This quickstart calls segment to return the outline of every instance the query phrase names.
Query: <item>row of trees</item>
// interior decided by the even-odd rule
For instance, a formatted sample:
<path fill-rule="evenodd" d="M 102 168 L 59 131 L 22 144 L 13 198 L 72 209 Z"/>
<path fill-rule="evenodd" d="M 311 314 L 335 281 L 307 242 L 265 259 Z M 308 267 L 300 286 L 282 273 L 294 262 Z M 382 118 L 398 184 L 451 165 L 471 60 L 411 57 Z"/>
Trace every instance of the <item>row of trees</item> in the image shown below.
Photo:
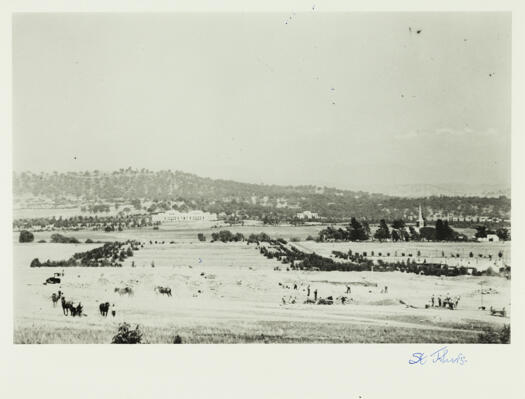
<path fill-rule="evenodd" d="M 320 231 L 319 236 L 319 241 L 365 241 L 372 237 L 377 240 L 382 241 L 391 240 L 395 242 L 400 241 L 467 241 L 469 237 L 456 231 L 449 225 L 448 221 L 439 219 L 436 222 L 434 227 L 430 226 L 425 226 L 418 229 L 412 226 L 406 226 L 405 222 L 401 219 L 394 220 L 389 228 L 385 219 L 381 219 L 378 227 L 375 232 L 371 236 L 370 228 L 367 221 L 358 222 L 356 218 L 352 218 L 350 224 L 344 228 L 337 228 L 330 226 Z M 489 234 L 497 234 L 501 240 L 510 240 L 510 234 L 509 230 L 505 228 L 501 228 L 494 231 L 488 230 L 486 226 L 478 226 L 477 230 L 476 237 L 485 237 Z"/>
<path fill-rule="evenodd" d="M 501 228 L 494 230 L 489 229 L 487 225 L 481 225 L 476 227 L 476 231 L 475 236 L 477 238 L 486 238 L 489 234 L 493 234 L 497 235 L 500 240 L 507 241 L 511 240 L 510 231 L 506 228 Z"/>
<path fill-rule="evenodd" d="M 365 241 L 369 239 L 370 233 L 370 228 L 368 222 L 364 221 L 360 222 L 354 217 L 352 217 L 349 225 L 345 229 L 341 228 L 336 229 L 330 226 L 320 231 L 319 234 L 320 241 L 334 240 L 337 241 Z"/>
<path fill-rule="evenodd" d="M 375 271 L 380 272 L 397 271 L 427 275 L 446 276 L 454 276 L 467 274 L 470 272 L 475 275 L 481 275 L 485 273 L 479 272 L 474 268 L 459 267 L 442 264 L 432 264 L 425 261 L 419 264 L 414 258 L 403 260 L 389 261 L 379 260 L 375 263 L 366 257 L 366 253 L 361 254 L 349 252 L 347 254 L 335 251 L 334 254 L 336 258 L 344 259 L 346 261 L 336 261 L 333 259 L 324 257 L 315 253 L 308 254 L 301 251 L 294 247 L 289 248 L 279 239 L 277 240 L 270 240 L 271 248 L 261 246 L 259 249 L 261 254 L 270 259 L 275 259 L 284 264 L 290 264 L 290 269 L 295 270 L 346 271 Z"/>
<path fill-rule="evenodd" d="M 76 253 L 70 258 L 66 260 L 53 261 L 49 260 L 42 262 L 37 258 L 33 259 L 30 265 L 32 267 L 68 267 L 73 266 L 96 267 L 104 267 L 108 266 L 117 267 L 121 267 L 124 260 L 128 257 L 133 256 L 133 251 L 137 251 L 141 245 L 138 241 L 133 240 L 129 240 L 124 242 L 116 242 L 106 243 L 102 246 L 88 251 Z"/>
<path fill-rule="evenodd" d="M 74 216 L 65 218 L 59 217 L 27 218 L 14 220 L 13 227 L 16 230 L 25 230 L 38 228 L 42 229 L 46 229 L 50 228 L 54 229 L 71 230 L 88 229 L 110 231 L 120 231 L 127 229 L 153 226 L 150 216 L 144 215 L 131 215 L 109 216 L 96 216 Z"/>

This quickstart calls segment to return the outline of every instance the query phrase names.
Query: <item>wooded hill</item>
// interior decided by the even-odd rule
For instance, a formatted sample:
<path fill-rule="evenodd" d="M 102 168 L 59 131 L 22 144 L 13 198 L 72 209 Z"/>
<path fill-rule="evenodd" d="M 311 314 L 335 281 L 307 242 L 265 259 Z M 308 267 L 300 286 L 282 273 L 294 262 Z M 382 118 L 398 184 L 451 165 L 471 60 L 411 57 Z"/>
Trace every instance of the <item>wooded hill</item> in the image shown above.
<path fill-rule="evenodd" d="M 129 168 L 111 172 L 92 171 L 59 173 L 33 173 L 29 172 L 15 173 L 13 177 L 13 191 L 15 199 L 30 196 L 49 199 L 61 204 L 74 199 L 87 203 L 113 203 L 125 201 L 143 204 L 147 201 L 154 201 L 153 209 L 148 204 L 149 211 L 173 209 L 199 209 L 212 212 L 236 213 L 242 217 L 290 217 L 306 209 L 328 218 L 348 218 L 352 216 L 372 220 L 402 218 L 417 215 L 417 208 L 421 204 L 425 213 L 436 212 L 508 218 L 510 211 L 510 199 L 503 196 L 497 198 L 432 196 L 424 198 L 405 198 L 325 187 L 307 186 L 286 186 L 243 183 L 227 180 L 205 178 L 178 171 L 152 171 L 144 169 L 138 170 Z"/>

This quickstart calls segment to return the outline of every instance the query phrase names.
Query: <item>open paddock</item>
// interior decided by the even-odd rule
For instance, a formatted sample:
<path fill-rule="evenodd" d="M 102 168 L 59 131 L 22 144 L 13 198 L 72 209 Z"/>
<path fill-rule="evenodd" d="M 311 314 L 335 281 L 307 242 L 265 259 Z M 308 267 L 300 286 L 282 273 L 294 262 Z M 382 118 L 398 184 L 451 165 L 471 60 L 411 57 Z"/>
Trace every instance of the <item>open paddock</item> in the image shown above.
<path fill-rule="evenodd" d="M 254 244 L 198 242 L 195 235 L 191 240 L 164 237 L 165 244 L 149 244 L 151 236 L 129 237 L 146 243 L 144 247 L 125 260 L 121 268 L 102 267 L 98 268 L 74 267 L 64 268 L 64 276 L 60 285 L 43 285 L 44 280 L 63 268 L 30 268 L 29 263 L 34 258 L 57 260 L 69 258 L 73 253 L 93 248 L 101 244 L 14 244 L 15 278 L 14 308 L 15 324 L 14 340 L 18 343 L 40 342 L 107 343 L 116 332 L 119 321 L 142 325 L 147 342 L 170 342 L 171 335 L 180 334 L 185 342 L 451 342 L 475 342 L 480 331 L 489 326 L 497 328 L 510 321 L 510 281 L 500 277 L 475 277 L 471 276 L 447 277 L 422 276 L 397 272 L 321 272 L 286 270 L 287 265 L 261 255 Z M 60 304 L 53 308 L 50 296 L 60 288 L 68 300 L 81 301 L 87 317 L 77 318 L 63 316 Z M 346 285 L 351 285 L 350 303 L 327 306 L 304 304 L 309 286 L 311 299 L 315 289 L 321 297 L 346 295 Z M 425 308 L 432 296 L 461 296 L 458 309 Z M 341 244 L 300 242 L 318 251 L 341 250 Z M 101 317 L 98 305 L 106 301 L 116 305 L 116 317 Z M 491 306 L 507 309 L 507 317 L 493 317 L 487 309 Z M 133 296 L 115 294 L 114 287 L 132 287 Z M 171 287 L 173 297 L 169 297 L 155 292 L 155 286 Z M 383 286 L 388 286 L 388 294 L 381 293 Z M 487 310 L 478 310 L 482 300 Z M 482 297 L 481 289 L 490 292 Z"/>

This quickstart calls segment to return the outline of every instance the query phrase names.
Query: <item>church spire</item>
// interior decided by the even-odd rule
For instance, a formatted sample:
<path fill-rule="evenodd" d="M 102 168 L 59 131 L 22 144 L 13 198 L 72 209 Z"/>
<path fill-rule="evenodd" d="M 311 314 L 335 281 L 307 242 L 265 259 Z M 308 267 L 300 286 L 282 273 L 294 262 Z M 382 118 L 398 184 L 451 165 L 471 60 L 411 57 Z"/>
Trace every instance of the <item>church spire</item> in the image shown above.
<path fill-rule="evenodd" d="M 418 227 L 424 227 L 424 220 L 422 214 L 422 210 L 421 205 L 419 205 L 419 209 L 418 222 Z"/>

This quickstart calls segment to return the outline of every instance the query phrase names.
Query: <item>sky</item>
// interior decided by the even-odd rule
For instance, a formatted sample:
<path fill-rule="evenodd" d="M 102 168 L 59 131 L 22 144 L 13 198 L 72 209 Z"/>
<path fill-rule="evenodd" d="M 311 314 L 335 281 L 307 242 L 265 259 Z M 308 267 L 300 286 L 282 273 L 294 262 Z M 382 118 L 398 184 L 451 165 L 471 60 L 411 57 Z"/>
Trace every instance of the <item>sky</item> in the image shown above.
<path fill-rule="evenodd" d="M 112 170 L 123 168 L 173 169 L 209 177 L 256 183 L 296 185 L 311 184 L 350 188 L 366 185 L 417 184 L 496 184 L 510 187 L 511 88 L 511 13 L 325 13 L 313 11 L 300 13 L 93 14 L 15 14 L 13 22 L 13 170 L 47 171 Z"/>

